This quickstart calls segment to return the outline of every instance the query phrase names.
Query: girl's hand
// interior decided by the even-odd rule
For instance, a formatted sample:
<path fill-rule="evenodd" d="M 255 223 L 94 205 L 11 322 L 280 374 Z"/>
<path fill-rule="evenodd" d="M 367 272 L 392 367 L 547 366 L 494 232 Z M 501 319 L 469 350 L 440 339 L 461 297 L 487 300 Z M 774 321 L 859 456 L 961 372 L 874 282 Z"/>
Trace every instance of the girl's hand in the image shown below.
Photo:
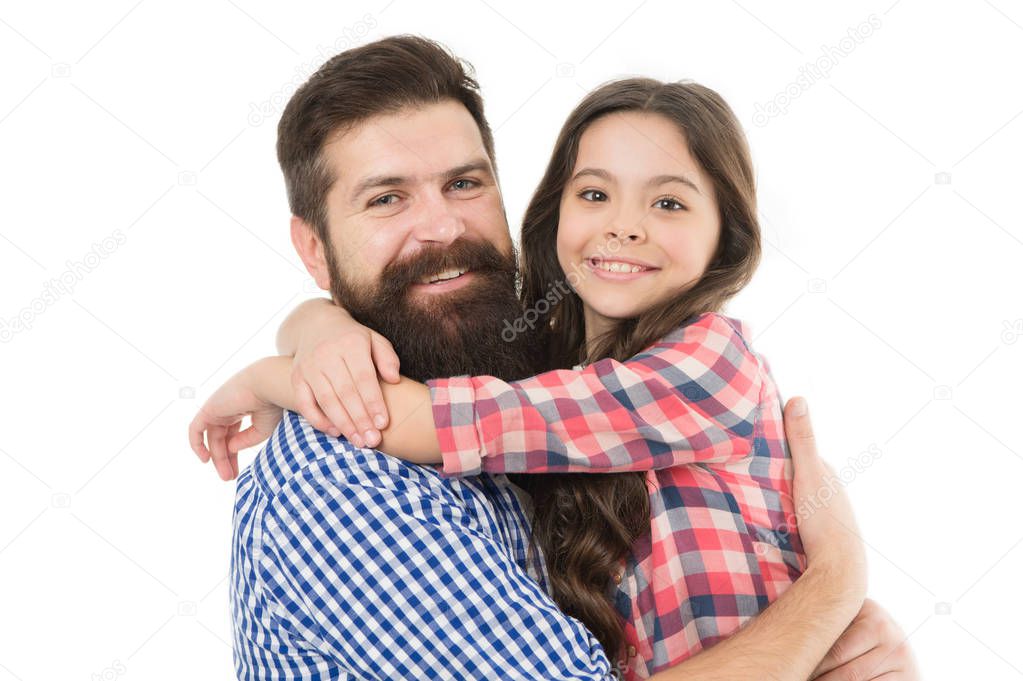
<path fill-rule="evenodd" d="M 799 413 L 799 402 L 805 403 L 804 398 L 792 398 L 786 405 L 784 416 L 784 427 L 794 466 L 793 494 L 799 533 L 807 559 L 808 568 L 831 575 L 843 583 L 845 592 L 852 601 L 857 601 L 856 610 L 861 606 L 866 594 L 867 570 L 864 546 L 859 534 L 852 508 L 843 484 L 831 468 L 819 457 L 808 412 Z"/>
<path fill-rule="evenodd" d="M 327 431 L 336 436 L 342 434 L 358 447 L 376 447 L 381 441 L 380 431 L 388 426 L 389 416 L 380 387 L 379 379 L 392 383 L 399 383 L 399 361 L 390 342 L 381 335 L 357 322 L 345 310 L 328 302 L 309 306 L 302 312 L 300 319 L 284 323 L 300 324 L 294 356 L 292 384 L 299 412 L 314 424 L 328 421 L 334 427 Z M 290 331 L 282 327 L 282 333 Z"/>
<path fill-rule="evenodd" d="M 252 367 L 247 367 L 230 379 L 213 394 L 199 410 L 189 427 L 189 439 L 192 449 L 203 463 L 213 459 L 214 465 L 222 480 L 230 480 L 238 476 L 237 454 L 240 450 L 257 444 L 270 436 L 282 418 L 282 409 L 257 396 L 252 387 Z M 242 419 L 247 415 L 252 417 L 251 426 L 239 433 Z M 204 432 L 208 446 L 204 442 Z"/>

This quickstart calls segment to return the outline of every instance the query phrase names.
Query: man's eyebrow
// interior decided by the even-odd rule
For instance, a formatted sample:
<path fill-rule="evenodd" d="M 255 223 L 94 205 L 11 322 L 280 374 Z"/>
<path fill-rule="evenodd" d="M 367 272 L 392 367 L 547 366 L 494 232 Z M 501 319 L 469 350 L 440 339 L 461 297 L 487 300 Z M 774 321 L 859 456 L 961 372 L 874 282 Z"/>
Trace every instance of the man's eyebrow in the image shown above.
<path fill-rule="evenodd" d="M 485 158 L 478 158 L 450 169 L 444 175 L 446 179 L 472 172 L 481 172 L 485 173 L 492 179 L 493 175 L 490 163 Z"/>
<path fill-rule="evenodd" d="M 351 201 L 353 202 L 364 193 L 372 189 L 382 187 L 398 187 L 409 183 L 411 178 L 404 176 L 382 174 L 368 177 L 358 183 L 351 193 Z M 490 164 L 486 159 L 479 158 L 460 165 L 438 174 L 438 176 L 448 179 L 471 172 L 482 172 L 492 179 L 493 175 Z"/>
<path fill-rule="evenodd" d="M 359 196 L 371 189 L 387 186 L 400 186 L 408 183 L 408 177 L 389 175 L 375 175 L 364 179 L 356 185 L 351 194 L 351 201 L 354 203 Z"/>

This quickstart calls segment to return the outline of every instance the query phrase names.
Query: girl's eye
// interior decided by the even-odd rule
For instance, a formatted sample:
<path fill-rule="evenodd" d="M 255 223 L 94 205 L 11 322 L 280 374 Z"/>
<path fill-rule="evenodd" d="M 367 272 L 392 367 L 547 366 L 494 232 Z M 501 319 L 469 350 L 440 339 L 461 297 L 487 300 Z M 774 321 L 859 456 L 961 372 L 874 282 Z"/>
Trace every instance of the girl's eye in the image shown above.
<path fill-rule="evenodd" d="M 655 204 L 656 207 L 670 211 L 684 210 L 686 208 L 681 203 L 674 199 L 668 198 L 663 198 L 658 200 Z"/>
<path fill-rule="evenodd" d="M 580 197 L 587 201 L 598 202 L 607 201 L 607 195 L 598 190 L 585 190 L 579 193 Z"/>
<path fill-rule="evenodd" d="M 463 190 L 475 188 L 479 184 L 473 180 L 467 178 L 463 178 L 455 181 L 451 184 L 451 188 L 458 190 Z"/>
<path fill-rule="evenodd" d="M 398 196 L 394 194 L 388 194 L 377 198 L 370 202 L 370 206 L 387 206 L 392 205 L 398 200 Z"/>

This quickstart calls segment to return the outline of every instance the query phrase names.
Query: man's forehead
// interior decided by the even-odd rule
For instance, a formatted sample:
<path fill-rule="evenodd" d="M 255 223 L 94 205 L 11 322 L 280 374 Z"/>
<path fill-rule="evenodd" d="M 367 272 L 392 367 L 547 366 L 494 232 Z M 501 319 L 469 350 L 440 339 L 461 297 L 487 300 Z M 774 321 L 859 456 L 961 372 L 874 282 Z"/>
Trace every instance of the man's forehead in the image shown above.
<path fill-rule="evenodd" d="M 357 184 L 367 177 L 394 176 L 424 179 L 487 156 L 478 127 L 464 106 L 452 101 L 372 117 L 334 135 L 324 148 L 339 181 L 347 185 Z"/>

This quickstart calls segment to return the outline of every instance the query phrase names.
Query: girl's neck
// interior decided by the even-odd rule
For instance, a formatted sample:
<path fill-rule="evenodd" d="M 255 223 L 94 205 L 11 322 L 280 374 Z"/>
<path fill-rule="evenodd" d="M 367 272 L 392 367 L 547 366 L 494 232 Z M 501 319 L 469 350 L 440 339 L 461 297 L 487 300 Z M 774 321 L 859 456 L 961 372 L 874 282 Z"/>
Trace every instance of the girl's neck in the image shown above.
<path fill-rule="evenodd" d="M 585 347 L 583 356 L 588 357 L 595 348 L 596 342 L 615 326 L 616 320 L 599 314 L 584 303 Z"/>

